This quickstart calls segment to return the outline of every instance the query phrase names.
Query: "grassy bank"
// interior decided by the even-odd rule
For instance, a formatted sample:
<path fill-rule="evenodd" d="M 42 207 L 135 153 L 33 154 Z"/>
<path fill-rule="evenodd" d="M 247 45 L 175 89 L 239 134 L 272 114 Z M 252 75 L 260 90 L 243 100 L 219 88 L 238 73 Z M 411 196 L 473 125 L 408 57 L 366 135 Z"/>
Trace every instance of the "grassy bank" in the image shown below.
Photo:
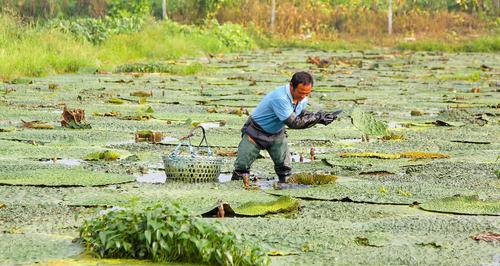
<path fill-rule="evenodd" d="M 215 24 L 207 25 L 203 27 L 185 26 L 169 21 L 165 22 L 147 21 L 140 31 L 112 35 L 104 41 L 98 44 L 94 44 L 71 33 L 63 33 L 57 29 L 25 25 L 14 18 L 6 16 L 0 16 L 0 80 L 7 80 L 21 76 L 41 76 L 51 74 L 72 73 L 84 68 L 95 68 L 111 70 L 121 65 L 136 62 L 158 62 L 175 59 L 185 56 L 203 56 L 210 53 L 221 53 L 251 49 L 256 47 L 254 39 L 238 25 L 230 24 L 221 25 Z"/>
<path fill-rule="evenodd" d="M 419 40 L 414 42 L 400 42 L 401 37 L 397 36 L 375 40 L 365 38 L 351 39 L 339 37 L 319 40 L 312 38 L 304 40 L 297 38 L 270 38 L 256 30 L 229 23 L 221 25 L 213 21 L 202 26 L 185 26 L 171 21 L 161 22 L 147 19 L 140 31 L 112 34 L 102 42 L 94 43 L 69 32 L 65 32 L 55 28 L 27 25 L 12 17 L 0 15 L 0 80 L 8 80 L 22 76 L 42 76 L 50 74 L 73 73 L 83 69 L 101 69 L 112 70 L 121 65 L 139 62 L 161 62 L 167 60 L 174 60 L 184 56 L 195 57 L 210 54 L 232 52 L 258 48 L 282 47 L 309 48 L 328 51 L 341 50 L 359 50 L 377 47 L 393 47 L 403 50 L 460 52 L 500 52 L 500 39 L 499 35 L 478 37 L 474 39 L 464 39 L 452 41 L 436 39 Z"/>

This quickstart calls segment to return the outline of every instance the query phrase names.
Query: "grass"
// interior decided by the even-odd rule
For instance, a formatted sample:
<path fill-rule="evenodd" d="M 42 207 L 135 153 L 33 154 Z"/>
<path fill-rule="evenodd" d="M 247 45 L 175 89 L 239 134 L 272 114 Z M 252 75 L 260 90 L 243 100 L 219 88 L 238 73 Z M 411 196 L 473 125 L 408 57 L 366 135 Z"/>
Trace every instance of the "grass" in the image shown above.
<path fill-rule="evenodd" d="M 500 52 L 500 36 L 496 36 L 484 36 L 469 40 L 465 40 L 453 42 L 449 42 L 441 40 L 424 40 L 408 43 L 400 43 L 395 46 L 401 50 L 424 51 L 433 51 L 456 52 Z"/>
<path fill-rule="evenodd" d="M 124 64 L 159 62 L 173 60 L 186 56 L 193 57 L 209 54 L 239 51 L 260 47 L 265 48 L 274 47 L 307 48 L 326 51 L 345 50 L 362 50 L 372 48 L 379 45 L 372 40 L 360 39 L 347 40 L 338 38 L 326 40 L 273 37 L 266 36 L 253 27 L 246 28 L 230 23 L 222 25 L 213 22 L 203 26 L 188 26 L 169 21 L 163 22 L 149 20 L 141 31 L 113 35 L 99 45 L 94 45 L 70 34 L 51 29 L 24 24 L 16 18 L 0 14 L 0 81 L 6 81 L 23 76 L 38 77 L 52 74 L 73 73 L 89 69 L 98 69 L 111 70 Z M 500 52 L 500 36 L 494 35 L 458 42 L 446 42 L 442 40 L 425 40 L 409 43 L 395 43 L 393 38 L 382 44 L 393 46 L 400 50 L 462 52 Z M 202 68 L 195 65 L 185 68 L 177 67 L 168 73 L 193 74 L 199 72 Z"/>

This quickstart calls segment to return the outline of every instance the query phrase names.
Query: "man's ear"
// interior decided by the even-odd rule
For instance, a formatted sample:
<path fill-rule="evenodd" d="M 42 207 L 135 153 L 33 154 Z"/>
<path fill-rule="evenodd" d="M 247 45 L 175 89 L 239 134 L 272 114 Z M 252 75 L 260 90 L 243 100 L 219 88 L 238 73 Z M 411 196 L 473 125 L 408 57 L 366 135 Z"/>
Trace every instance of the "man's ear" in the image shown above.
<path fill-rule="evenodd" d="M 292 82 L 290 82 L 289 85 L 295 92 L 296 88 L 294 88 Z"/>

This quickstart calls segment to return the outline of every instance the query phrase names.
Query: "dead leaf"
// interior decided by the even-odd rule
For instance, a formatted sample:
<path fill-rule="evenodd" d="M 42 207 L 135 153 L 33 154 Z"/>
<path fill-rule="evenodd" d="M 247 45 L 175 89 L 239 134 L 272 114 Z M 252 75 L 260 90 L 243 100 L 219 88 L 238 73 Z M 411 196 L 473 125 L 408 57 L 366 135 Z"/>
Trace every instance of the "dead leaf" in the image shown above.
<path fill-rule="evenodd" d="M 484 241 L 489 242 L 493 242 L 500 241 L 500 235 L 499 233 L 489 232 L 486 232 L 471 236 L 471 238 L 477 241 L 483 240 Z"/>
<path fill-rule="evenodd" d="M 83 109 L 79 109 L 69 110 L 65 105 L 63 111 L 62 115 L 63 119 L 61 122 L 61 126 L 69 128 L 78 129 L 89 129 L 91 128 L 90 124 L 86 121 L 85 116 L 85 112 Z"/>
<path fill-rule="evenodd" d="M 33 121 L 29 121 L 29 122 L 21 120 L 22 124 L 22 127 L 26 128 L 37 129 L 53 129 L 54 127 L 53 125 L 47 124 L 47 122 L 38 121 L 38 120 Z"/>
<path fill-rule="evenodd" d="M 318 56 L 313 57 L 309 56 L 306 61 L 308 63 L 313 64 L 317 66 L 319 67 L 317 68 L 327 68 L 332 64 L 332 60 L 330 59 L 322 59 Z"/>

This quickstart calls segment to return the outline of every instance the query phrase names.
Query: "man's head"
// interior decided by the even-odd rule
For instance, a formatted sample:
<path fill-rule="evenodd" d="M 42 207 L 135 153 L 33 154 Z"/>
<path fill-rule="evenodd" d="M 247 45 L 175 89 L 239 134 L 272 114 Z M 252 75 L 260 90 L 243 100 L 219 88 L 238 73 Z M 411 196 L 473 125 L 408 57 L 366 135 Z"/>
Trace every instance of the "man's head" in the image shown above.
<path fill-rule="evenodd" d="M 307 97 L 311 93 L 313 85 L 313 79 L 312 77 L 309 73 L 305 72 L 298 72 L 293 75 L 291 80 L 290 83 L 291 93 L 294 100 L 295 101 L 300 101 Z"/>

